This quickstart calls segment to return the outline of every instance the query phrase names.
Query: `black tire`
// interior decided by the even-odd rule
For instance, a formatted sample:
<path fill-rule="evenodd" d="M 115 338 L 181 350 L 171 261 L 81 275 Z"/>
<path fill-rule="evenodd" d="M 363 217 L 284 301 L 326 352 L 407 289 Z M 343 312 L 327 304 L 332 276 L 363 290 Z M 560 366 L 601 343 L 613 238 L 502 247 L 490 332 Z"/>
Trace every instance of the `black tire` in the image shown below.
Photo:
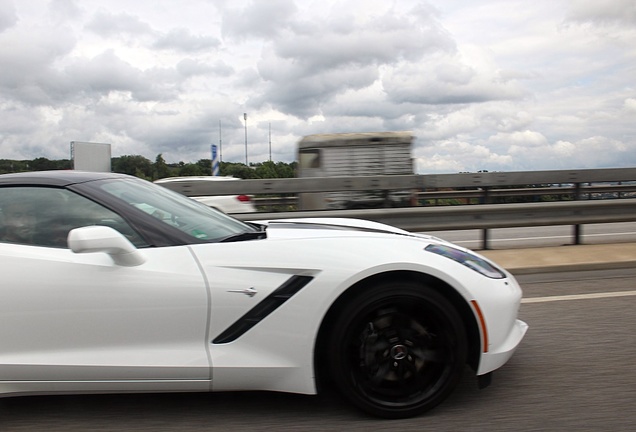
<path fill-rule="evenodd" d="M 436 406 L 448 396 L 459 382 L 466 360 L 467 344 L 465 331 L 460 317 L 455 309 L 445 298 L 429 287 L 411 282 L 380 284 L 369 288 L 346 305 L 336 320 L 329 347 L 329 367 L 336 386 L 349 401 L 369 414 L 386 418 L 405 418 L 420 414 Z"/>

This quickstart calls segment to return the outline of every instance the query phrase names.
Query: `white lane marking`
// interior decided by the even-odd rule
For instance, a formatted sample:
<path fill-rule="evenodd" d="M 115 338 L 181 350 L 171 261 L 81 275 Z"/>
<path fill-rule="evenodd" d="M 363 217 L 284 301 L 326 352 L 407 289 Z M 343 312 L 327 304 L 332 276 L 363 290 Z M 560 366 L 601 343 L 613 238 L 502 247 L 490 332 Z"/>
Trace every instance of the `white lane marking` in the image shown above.
<path fill-rule="evenodd" d="M 619 292 L 593 293 L 587 294 L 557 296 L 537 297 L 523 298 L 520 303 L 538 303 L 558 301 L 583 300 L 590 299 L 610 298 L 619 297 L 636 296 L 636 291 L 621 291 Z"/>

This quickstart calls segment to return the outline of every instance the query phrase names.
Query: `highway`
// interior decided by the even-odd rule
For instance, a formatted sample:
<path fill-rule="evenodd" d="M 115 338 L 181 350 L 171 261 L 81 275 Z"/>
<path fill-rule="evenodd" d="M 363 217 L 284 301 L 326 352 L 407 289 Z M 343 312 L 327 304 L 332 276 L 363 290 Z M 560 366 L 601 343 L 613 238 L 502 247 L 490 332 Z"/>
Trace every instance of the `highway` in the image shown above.
<path fill-rule="evenodd" d="M 332 394 L 321 397 L 268 393 L 54 396 L 8 398 L 0 400 L 0 431 L 42 431 L 211 431 L 215 430 L 342 431 L 513 431 L 631 431 L 636 423 L 636 369 L 633 362 L 636 357 L 636 269 L 526 275 L 518 278 L 524 289 L 524 300 L 519 316 L 530 325 L 526 338 L 510 362 L 494 374 L 492 386 L 480 391 L 469 370 L 452 396 L 435 410 L 421 417 L 395 421 L 378 420 L 362 414 Z"/>

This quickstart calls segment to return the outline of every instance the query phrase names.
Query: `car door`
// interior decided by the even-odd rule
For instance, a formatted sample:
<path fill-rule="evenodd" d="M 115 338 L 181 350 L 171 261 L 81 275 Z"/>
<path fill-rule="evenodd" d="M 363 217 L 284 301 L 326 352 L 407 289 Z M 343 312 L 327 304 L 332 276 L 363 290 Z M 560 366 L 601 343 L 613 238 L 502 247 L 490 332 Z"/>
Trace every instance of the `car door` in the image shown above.
<path fill-rule="evenodd" d="M 0 381 L 53 381 L 47 390 L 69 390 L 69 383 L 74 382 L 70 389 L 100 389 L 89 383 L 120 383 L 107 389 L 205 389 L 209 388 L 210 370 L 206 343 L 208 323 L 209 296 L 204 277 L 186 246 L 151 248 L 140 248 L 146 262 L 135 266 L 117 265 L 108 254 L 101 252 L 77 254 L 43 234 L 39 239 L 36 231 L 53 236 L 55 231 L 52 204 L 32 210 L 35 234 L 28 240 L 19 241 L 0 239 L 0 273 L 2 280 L 0 287 Z M 16 191 L 21 198 L 41 203 L 43 191 L 49 196 L 54 195 L 62 204 L 60 212 L 70 220 L 72 211 L 95 220 L 73 221 L 82 225 L 114 225 L 136 244 L 143 243 L 121 217 L 97 204 L 67 190 L 43 190 L 35 187 L 21 188 L 17 191 L 0 187 L 0 212 L 8 213 L 7 197 Z M 8 214 L 3 214 L 0 222 L 7 226 Z M 151 381 L 155 386 L 144 387 Z"/>

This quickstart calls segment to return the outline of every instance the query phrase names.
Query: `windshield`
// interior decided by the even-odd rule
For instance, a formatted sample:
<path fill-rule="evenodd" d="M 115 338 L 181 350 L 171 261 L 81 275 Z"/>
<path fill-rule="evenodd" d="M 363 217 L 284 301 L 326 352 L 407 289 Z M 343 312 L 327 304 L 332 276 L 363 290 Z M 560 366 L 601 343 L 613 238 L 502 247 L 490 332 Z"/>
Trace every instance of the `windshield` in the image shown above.
<path fill-rule="evenodd" d="M 260 232 L 254 227 L 195 201 L 180 194 L 146 181 L 132 178 L 128 179 L 107 180 L 100 183 L 99 188 L 130 205 L 199 240 L 206 241 L 220 241 L 247 233 Z"/>

